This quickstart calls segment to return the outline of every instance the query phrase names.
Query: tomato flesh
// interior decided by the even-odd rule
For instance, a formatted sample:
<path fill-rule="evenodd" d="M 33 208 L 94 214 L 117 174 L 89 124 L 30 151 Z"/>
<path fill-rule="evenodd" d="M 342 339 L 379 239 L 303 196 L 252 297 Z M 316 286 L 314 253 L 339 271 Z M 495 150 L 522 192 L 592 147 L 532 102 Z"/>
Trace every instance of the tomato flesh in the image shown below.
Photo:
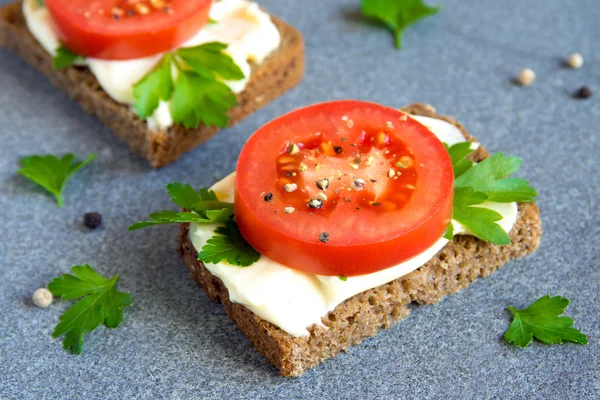
<path fill-rule="evenodd" d="M 62 43 L 71 51 L 88 57 L 111 60 L 125 60 L 146 57 L 168 51 L 180 45 L 198 33 L 207 22 L 212 0 L 79 0 L 44 0 L 51 15 L 55 29 Z"/>
<path fill-rule="evenodd" d="M 238 162 L 235 192 L 235 216 L 241 232 L 249 243 L 264 255 L 286 266 L 314 274 L 351 276 L 375 272 L 398 264 L 423 252 L 443 235 L 452 216 L 453 174 L 450 158 L 442 143 L 424 126 L 401 111 L 371 103 L 347 100 L 318 104 L 294 111 L 270 122 L 258 130 L 243 148 Z"/>

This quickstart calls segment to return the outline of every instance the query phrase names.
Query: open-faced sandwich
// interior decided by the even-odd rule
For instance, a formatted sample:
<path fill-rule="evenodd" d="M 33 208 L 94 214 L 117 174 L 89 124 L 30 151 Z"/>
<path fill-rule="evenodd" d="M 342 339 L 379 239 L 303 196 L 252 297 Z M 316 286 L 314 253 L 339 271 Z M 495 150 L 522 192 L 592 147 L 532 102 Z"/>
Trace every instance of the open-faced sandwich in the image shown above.
<path fill-rule="evenodd" d="M 301 80 L 304 70 L 304 52 L 302 36 L 294 28 L 264 11 L 255 3 L 245 0 L 110 0 L 24 0 L 0 9 L 0 45 L 12 50 L 47 77 L 52 83 L 78 102 L 85 111 L 95 115 L 136 152 L 143 156 L 155 167 L 164 166 L 209 138 L 222 128 L 237 122 L 294 86 Z"/>
<path fill-rule="evenodd" d="M 166 186 L 171 197 L 184 212 L 165 211 L 150 215 L 150 220 L 132 225 L 132 230 L 152 225 L 182 221 L 179 251 L 192 275 L 212 300 L 223 303 L 229 316 L 254 345 L 283 375 L 294 377 L 407 316 L 410 303 L 431 304 L 485 276 L 511 260 L 522 257 L 538 248 L 541 234 L 541 218 L 534 202 L 537 192 L 524 180 L 510 176 L 522 165 L 519 158 L 489 153 L 455 121 L 437 114 L 433 107 L 417 103 L 400 110 L 360 101 L 335 101 L 302 108 L 269 122 L 252 135 L 243 148 L 235 172 L 207 190 L 175 183 Z"/>

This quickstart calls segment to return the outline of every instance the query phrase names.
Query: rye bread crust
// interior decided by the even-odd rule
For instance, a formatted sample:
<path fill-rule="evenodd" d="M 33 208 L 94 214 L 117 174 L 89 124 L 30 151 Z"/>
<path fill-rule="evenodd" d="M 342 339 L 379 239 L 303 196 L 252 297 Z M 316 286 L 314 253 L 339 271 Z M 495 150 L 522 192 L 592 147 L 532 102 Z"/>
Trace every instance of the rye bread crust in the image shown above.
<path fill-rule="evenodd" d="M 228 315 L 259 352 L 264 356 L 285 376 L 298 376 L 323 361 L 375 334 L 382 328 L 387 328 L 409 315 L 411 303 L 430 304 L 440 301 L 444 296 L 458 292 L 480 277 L 485 277 L 511 260 L 520 258 L 536 250 L 539 245 L 542 232 L 540 216 L 536 203 L 521 203 L 519 207 L 518 219 L 510 233 L 512 244 L 505 246 L 494 245 L 470 236 L 457 236 L 430 261 L 415 271 L 394 281 L 366 291 L 349 298 L 321 319 L 326 328 L 315 326 L 309 327 L 310 337 L 295 337 L 257 316 L 244 306 L 230 301 L 228 291 L 220 279 L 212 275 L 198 259 L 198 253 L 189 239 L 189 224 L 181 224 L 179 253 L 187 265 L 192 277 L 214 302 L 222 303 Z M 476 141 L 453 119 L 436 114 L 432 106 L 417 103 L 402 109 L 408 113 L 433 117 L 447 121 L 458 127 L 469 141 Z M 484 148 L 480 147 L 473 155 L 473 160 L 480 161 L 490 156 Z"/>
<path fill-rule="evenodd" d="M 113 132 L 115 136 L 127 144 L 135 152 L 148 160 L 153 168 L 159 168 L 167 165 L 216 134 L 221 129 L 214 127 L 207 127 L 202 125 L 195 129 L 187 129 L 179 125 L 162 130 L 150 131 L 145 121 L 141 120 L 128 106 L 117 103 L 102 90 L 93 74 L 85 67 L 68 67 L 62 70 L 54 70 L 52 66 L 52 58 L 38 43 L 26 27 L 20 1 L 0 8 L 0 45 L 15 53 L 46 77 L 55 86 L 79 103 L 83 110 L 95 116 Z M 301 34 L 294 28 L 283 21 L 271 16 L 280 33 L 282 39 L 280 47 L 259 65 L 252 64 L 251 78 L 245 90 L 236 97 L 238 105 L 229 111 L 229 127 L 237 123 L 298 84 L 304 75 L 304 44 Z"/>

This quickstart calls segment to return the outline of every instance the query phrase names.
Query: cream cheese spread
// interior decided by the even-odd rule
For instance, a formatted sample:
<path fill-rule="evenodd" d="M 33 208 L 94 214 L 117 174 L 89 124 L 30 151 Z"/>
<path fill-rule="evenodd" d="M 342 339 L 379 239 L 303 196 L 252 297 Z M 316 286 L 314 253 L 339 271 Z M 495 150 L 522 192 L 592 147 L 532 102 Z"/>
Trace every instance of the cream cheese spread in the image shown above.
<path fill-rule="evenodd" d="M 213 4 L 210 11 L 210 18 L 216 22 L 208 25 L 180 47 L 191 47 L 214 41 L 228 44 L 226 51 L 246 76 L 242 81 L 224 81 L 235 94 L 244 91 L 250 77 L 251 69 L 249 62 L 260 64 L 270 54 L 279 47 L 281 39 L 278 29 L 271 20 L 269 14 L 260 9 L 257 4 L 246 0 L 223 0 Z M 162 53 L 150 57 L 121 61 L 86 58 L 80 65 L 87 65 L 95 76 L 103 90 L 118 103 L 129 105 L 134 104 L 133 85 L 154 68 L 161 58 Z M 46 7 L 38 5 L 34 0 L 23 1 L 23 12 L 29 30 L 44 49 L 53 56 L 60 45 L 59 39 L 52 27 L 51 17 Z M 169 102 L 162 102 L 147 122 L 150 129 L 163 129 L 173 125 Z"/>
<path fill-rule="evenodd" d="M 384 284 L 410 273 L 428 262 L 449 242 L 441 237 L 434 245 L 419 255 L 396 266 L 370 274 L 349 277 L 344 282 L 336 276 L 325 276 L 310 274 L 281 265 L 265 256 L 261 256 L 259 261 L 248 267 L 242 268 L 223 263 L 205 265 L 210 272 L 221 279 L 228 290 L 231 301 L 242 304 L 261 318 L 274 324 L 294 336 L 309 336 L 307 328 L 314 324 L 321 325 L 321 318 L 345 300 L 359 293 Z M 412 116 L 427 127 L 443 142 L 453 144 L 466 141 L 462 133 L 453 125 L 444 121 L 426 117 Z M 517 203 L 485 203 L 479 206 L 498 211 L 504 218 L 498 223 L 508 233 L 517 219 Z M 216 225 L 190 224 L 189 238 L 198 252 L 213 235 Z M 211 187 L 221 201 L 234 202 L 235 172 Z M 468 234 L 471 233 L 454 220 L 455 234 Z"/>

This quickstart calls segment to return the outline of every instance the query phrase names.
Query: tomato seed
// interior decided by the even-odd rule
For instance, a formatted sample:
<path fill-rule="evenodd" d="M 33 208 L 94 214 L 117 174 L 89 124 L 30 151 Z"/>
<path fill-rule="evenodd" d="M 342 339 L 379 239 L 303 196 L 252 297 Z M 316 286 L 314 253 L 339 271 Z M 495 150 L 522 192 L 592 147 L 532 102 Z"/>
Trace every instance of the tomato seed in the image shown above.
<path fill-rule="evenodd" d="M 287 152 L 289 153 L 287 154 L 293 155 L 298 154 L 300 150 L 298 145 L 294 143 L 291 143 L 288 147 Z"/>

